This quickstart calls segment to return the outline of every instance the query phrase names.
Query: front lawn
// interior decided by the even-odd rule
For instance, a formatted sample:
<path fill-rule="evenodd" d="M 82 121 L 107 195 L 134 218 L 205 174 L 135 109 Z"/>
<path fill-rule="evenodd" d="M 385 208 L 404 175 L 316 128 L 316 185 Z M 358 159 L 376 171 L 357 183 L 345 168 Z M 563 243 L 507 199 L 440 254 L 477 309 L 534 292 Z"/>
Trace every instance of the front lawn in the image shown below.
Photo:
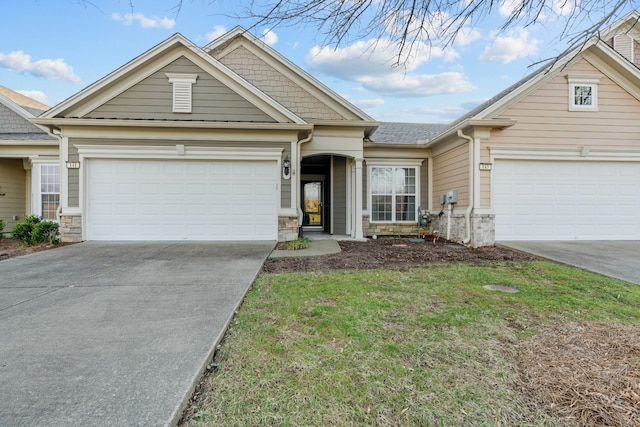
<path fill-rule="evenodd" d="M 637 425 L 640 421 L 640 387 L 640 342 L 640 287 L 554 263 L 538 261 L 521 263 L 509 262 L 488 265 L 444 264 L 401 270 L 380 270 L 277 274 L 262 274 L 253 286 L 216 355 L 211 374 L 203 382 L 183 425 L 287 425 L 340 426 L 349 425 L 492 426 L 585 425 L 596 420 L 595 426 L 613 418 L 620 425 Z M 600 365 L 582 366 L 580 360 L 587 356 L 611 364 L 609 378 L 618 385 L 596 383 L 592 396 L 578 387 L 566 393 L 575 406 L 566 412 L 557 390 L 575 386 L 561 384 L 567 375 L 559 375 L 554 368 L 570 370 L 603 369 Z M 583 348 L 581 335 L 570 335 L 580 331 L 602 331 L 602 340 Z M 484 285 L 501 285 L 519 289 L 517 294 L 484 289 Z M 603 396 L 601 406 L 610 405 L 609 414 L 599 414 L 593 402 Z M 618 369 L 617 361 L 633 369 Z"/>

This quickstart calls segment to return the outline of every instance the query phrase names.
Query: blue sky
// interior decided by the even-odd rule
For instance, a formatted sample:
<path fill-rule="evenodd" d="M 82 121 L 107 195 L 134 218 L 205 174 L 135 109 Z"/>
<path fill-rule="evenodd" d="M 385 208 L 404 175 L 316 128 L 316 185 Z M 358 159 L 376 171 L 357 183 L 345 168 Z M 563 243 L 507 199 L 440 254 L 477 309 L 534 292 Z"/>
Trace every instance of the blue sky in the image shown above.
<path fill-rule="evenodd" d="M 336 49 L 321 46 L 324 40 L 314 27 L 258 28 L 253 32 L 286 57 L 378 120 L 407 122 L 448 123 L 531 72 L 533 63 L 555 55 L 564 47 L 556 39 L 562 28 L 560 19 L 551 14 L 538 25 L 526 28 L 515 28 L 496 35 L 501 15 L 513 0 L 506 0 L 494 13 L 473 27 L 468 27 L 452 48 L 418 46 L 419 54 L 402 69 L 389 66 L 393 53 L 379 40 L 367 39 L 348 42 Z M 177 0 L 133 0 L 133 11 L 128 0 L 4 0 L 0 6 L 0 84 L 51 105 L 55 105 L 134 58 L 178 31 L 198 45 L 203 46 L 215 36 L 238 25 L 250 26 L 251 21 L 242 21 L 229 17 L 240 13 L 236 1 L 185 0 L 180 12 L 176 15 Z"/>

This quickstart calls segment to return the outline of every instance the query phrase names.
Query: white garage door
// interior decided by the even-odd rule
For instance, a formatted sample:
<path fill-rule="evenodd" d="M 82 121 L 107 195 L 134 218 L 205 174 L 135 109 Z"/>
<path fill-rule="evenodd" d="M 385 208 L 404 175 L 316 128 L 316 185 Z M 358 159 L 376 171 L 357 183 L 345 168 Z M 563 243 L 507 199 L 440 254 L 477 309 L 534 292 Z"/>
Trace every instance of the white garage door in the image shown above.
<path fill-rule="evenodd" d="M 92 159 L 88 162 L 87 215 L 87 239 L 94 240 L 277 240 L 277 166 L 275 161 L 170 161 Z"/>
<path fill-rule="evenodd" d="M 518 161 L 496 160 L 493 173 L 493 203 L 496 216 L 496 240 L 640 240 L 640 163 L 615 162 Z"/>

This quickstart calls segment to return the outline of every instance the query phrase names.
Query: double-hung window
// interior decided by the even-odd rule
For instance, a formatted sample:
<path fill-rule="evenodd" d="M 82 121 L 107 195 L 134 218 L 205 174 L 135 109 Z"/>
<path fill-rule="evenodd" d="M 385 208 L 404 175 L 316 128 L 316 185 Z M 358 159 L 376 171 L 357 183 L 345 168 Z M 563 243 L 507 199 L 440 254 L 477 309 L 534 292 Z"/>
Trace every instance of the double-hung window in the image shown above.
<path fill-rule="evenodd" d="M 45 220 L 57 220 L 56 213 L 58 207 L 60 203 L 60 169 L 58 164 L 39 164 L 39 180 L 40 187 L 38 205 L 39 203 L 39 216 Z"/>
<path fill-rule="evenodd" d="M 416 222 L 416 206 L 418 190 L 418 167 L 414 166 L 370 166 L 369 170 L 370 206 L 370 222 Z"/>

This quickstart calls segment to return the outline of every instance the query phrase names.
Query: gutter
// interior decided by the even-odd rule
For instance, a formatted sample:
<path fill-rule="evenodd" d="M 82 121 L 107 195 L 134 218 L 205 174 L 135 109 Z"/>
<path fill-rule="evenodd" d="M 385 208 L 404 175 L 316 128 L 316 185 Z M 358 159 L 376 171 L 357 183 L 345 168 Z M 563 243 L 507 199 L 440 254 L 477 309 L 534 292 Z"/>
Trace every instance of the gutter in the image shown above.
<path fill-rule="evenodd" d="M 471 241 L 471 226 L 470 215 L 474 208 L 474 179 L 476 159 L 475 158 L 475 145 L 474 138 L 464 134 L 461 129 L 457 129 L 457 135 L 461 138 L 466 139 L 469 143 L 469 157 L 471 168 L 469 172 L 469 199 L 468 206 L 465 212 L 466 228 L 467 234 L 462 243 L 466 245 Z"/>

